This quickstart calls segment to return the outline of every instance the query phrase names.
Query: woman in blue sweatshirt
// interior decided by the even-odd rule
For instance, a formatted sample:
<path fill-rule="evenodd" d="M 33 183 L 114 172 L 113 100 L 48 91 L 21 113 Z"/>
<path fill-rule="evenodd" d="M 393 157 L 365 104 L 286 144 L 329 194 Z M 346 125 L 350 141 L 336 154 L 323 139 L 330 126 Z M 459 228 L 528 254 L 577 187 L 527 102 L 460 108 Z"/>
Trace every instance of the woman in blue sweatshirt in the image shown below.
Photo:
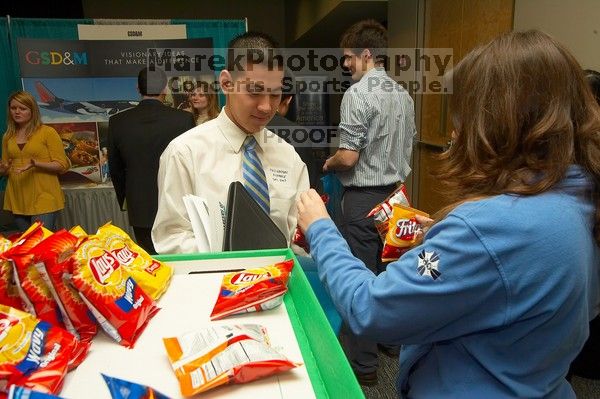
<path fill-rule="evenodd" d="M 452 71 L 453 93 L 450 100 L 452 119 L 456 134 L 454 145 L 441 156 L 440 180 L 453 204 L 441 211 L 420 245 L 387 266 L 387 271 L 377 277 L 352 255 L 313 189 L 298 200 L 299 225 L 306 234 L 320 276 L 342 317 L 354 332 L 378 342 L 403 345 L 397 387 L 399 396 L 410 398 L 576 398 L 564 375 L 587 338 L 589 321 L 599 313 L 600 224 L 600 113 L 576 60 L 562 45 L 539 31 L 508 33 L 469 53 Z"/>

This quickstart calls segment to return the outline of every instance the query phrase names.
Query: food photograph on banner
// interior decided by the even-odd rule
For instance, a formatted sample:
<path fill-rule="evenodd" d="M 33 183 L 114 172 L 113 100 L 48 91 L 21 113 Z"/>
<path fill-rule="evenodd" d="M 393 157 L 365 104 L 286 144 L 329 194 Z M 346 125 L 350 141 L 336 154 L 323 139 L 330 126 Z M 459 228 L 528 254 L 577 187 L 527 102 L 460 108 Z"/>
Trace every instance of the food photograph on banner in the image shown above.
<path fill-rule="evenodd" d="M 107 162 L 107 139 L 108 121 L 111 116 L 136 106 L 141 99 L 137 87 L 137 76 L 140 70 L 147 66 L 149 58 L 153 65 L 164 70 L 170 78 L 165 103 L 171 106 L 194 113 L 194 93 L 199 90 L 203 93 L 212 93 L 218 105 L 215 88 L 216 80 L 214 73 L 194 70 L 194 63 L 177 64 L 178 53 L 194 59 L 193 51 L 212 54 L 212 39 L 134 40 L 45 40 L 20 38 L 18 42 L 19 57 L 23 89 L 33 94 L 39 104 L 43 123 L 55 128 L 61 137 L 67 155 L 71 162 L 71 169 L 60 178 L 63 183 L 82 182 L 89 181 L 99 183 L 107 181 L 110 175 Z M 174 62 L 168 61 L 166 55 L 173 56 Z"/>

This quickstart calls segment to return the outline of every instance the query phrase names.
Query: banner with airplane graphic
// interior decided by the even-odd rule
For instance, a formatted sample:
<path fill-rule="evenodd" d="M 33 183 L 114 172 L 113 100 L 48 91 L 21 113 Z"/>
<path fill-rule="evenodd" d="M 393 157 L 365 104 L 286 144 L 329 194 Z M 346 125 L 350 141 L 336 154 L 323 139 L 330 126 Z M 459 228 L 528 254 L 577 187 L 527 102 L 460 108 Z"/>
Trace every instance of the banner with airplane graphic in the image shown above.
<path fill-rule="evenodd" d="M 105 181 L 109 174 L 106 163 L 107 131 L 108 120 L 113 115 L 136 106 L 141 98 L 137 90 L 137 74 L 154 58 L 169 77 L 169 88 L 167 102 L 176 107 L 174 100 L 182 90 L 182 83 L 210 73 L 214 75 L 214 71 L 197 71 L 194 65 L 179 65 L 177 56 L 182 54 L 189 59 L 212 57 L 213 49 L 212 38 L 159 40 L 55 40 L 19 38 L 17 42 L 23 90 L 30 92 L 38 102 L 43 122 L 55 128 L 63 140 L 65 151 L 72 164 L 71 170 L 60 178 L 67 181 L 77 181 L 83 178 L 97 182 Z M 174 55 L 168 59 L 165 54 Z"/>

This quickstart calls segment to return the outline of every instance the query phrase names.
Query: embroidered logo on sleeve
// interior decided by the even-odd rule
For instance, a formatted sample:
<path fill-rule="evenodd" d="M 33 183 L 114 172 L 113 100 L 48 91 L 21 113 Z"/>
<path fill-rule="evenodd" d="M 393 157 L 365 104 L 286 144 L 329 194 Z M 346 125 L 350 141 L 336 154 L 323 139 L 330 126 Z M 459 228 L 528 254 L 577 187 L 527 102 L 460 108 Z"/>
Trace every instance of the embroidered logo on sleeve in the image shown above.
<path fill-rule="evenodd" d="M 435 251 L 429 252 L 423 250 L 418 254 L 417 265 L 417 270 L 420 275 L 426 275 L 430 277 L 435 281 L 441 274 L 438 269 L 439 261 L 440 261 L 439 256 Z"/>

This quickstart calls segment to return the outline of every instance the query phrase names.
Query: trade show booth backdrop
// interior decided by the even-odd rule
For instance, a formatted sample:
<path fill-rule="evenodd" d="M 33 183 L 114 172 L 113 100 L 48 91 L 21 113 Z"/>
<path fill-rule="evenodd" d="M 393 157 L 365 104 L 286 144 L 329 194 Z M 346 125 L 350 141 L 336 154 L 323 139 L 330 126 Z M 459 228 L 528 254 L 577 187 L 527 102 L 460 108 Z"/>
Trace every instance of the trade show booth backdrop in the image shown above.
<path fill-rule="evenodd" d="M 147 48 L 212 49 L 225 55 L 227 44 L 233 37 L 246 31 L 246 20 L 182 20 L 148 21 L 96 20 L 88 19 L 72 20 L 50 19 L 0 18 L 0 55 L 5 61 L 0 82 L 0 96 L 5 99 L 14 91 L 22 88 L 33 94 L 40 105 L 43 122 L 52 126 L 59 132 L 73 166 L 66 176 L 67 181 L 83 177 L 95 182 L 102 182 L 107 178 L 105 144 L 108 118 L 113 114 L 136 105 L 139 100 L 137 89 L 137 73 L 145 65 Z M 171 78 L 168 85 L 173 89 L 168 98 L 173 106 L 181 108 L 185 106 L 184 83 L 195 82 L 219 71 L 194 71 L 193 74 L 181 72 Z M 94 25 L 97 21 L 98 26 L 115 25 L 115 32 L 118 25 L 125 36 L 119 40 L 103 40 L 102 32 L 91 40 L 80 40 L 81 26 Z M 168 25 L 178 25 L 184 28 L 184 38 L 161 40 L 160 36 L 145 40 L 137 36 L 142 34 L 141 27 L 163 25 L 158 32 L 165 31 Z M 6 126 L 6 113 L 0 112 L 0 126 Z M 137 28 L 127 30 L 127 24 Z"/>

